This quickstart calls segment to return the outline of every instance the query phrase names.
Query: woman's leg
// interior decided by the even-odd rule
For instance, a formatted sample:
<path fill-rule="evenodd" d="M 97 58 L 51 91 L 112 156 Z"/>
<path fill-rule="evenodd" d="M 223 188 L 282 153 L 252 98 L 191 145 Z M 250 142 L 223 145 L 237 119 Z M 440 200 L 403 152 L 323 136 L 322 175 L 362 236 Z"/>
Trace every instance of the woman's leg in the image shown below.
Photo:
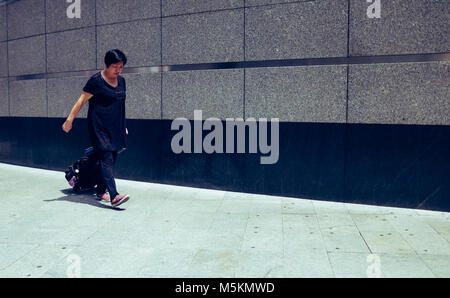
<path fill-rule="evenodd" d="M 101 195 L 105 194 L 107 190 L 107 186 L 105 185 L 102 172 L 99 164 L 97 168 L 96 166 L 96 181 L 97 179 L 96 193 L 98 196 Z"/>
<path fill-rule="evenodd" d="M 98 151 L 97 153 L 98 155 L 100 175 L 100 188 L 96 188 L 99 190 L 106 186 L 112 200 L 116 195 L 118 195 L 114 178 L 113 171 L 113 167 L 115 163 L 117 155 L 115 152 L 107 151 Z"/>

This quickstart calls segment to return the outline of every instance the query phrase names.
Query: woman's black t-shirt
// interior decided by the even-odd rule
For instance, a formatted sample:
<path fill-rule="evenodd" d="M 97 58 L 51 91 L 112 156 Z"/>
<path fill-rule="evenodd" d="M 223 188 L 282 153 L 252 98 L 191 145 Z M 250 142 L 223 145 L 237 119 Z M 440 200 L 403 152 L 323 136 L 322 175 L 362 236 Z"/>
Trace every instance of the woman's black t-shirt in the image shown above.
<path fill-rule="evenodd" d="M 99 150 L 116 152 L 126 148 L 126 118 L 125 111 L 126 89 L 125 79 L 118 75 L 118 86 L 114 87 L 107 83 L 103 78 L 100 71 L 91 77 L 82 90 L 94 95 L 89 101 L 88 120 L 88 128 L 91 144 L 95 148 Z"/>

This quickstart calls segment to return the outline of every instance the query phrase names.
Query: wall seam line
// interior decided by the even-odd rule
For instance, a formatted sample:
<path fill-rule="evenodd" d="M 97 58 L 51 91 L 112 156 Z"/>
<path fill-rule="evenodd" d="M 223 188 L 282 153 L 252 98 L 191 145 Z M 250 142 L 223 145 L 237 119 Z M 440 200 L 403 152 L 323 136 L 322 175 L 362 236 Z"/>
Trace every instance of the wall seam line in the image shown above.
<path fill-rule="evenodd" d="M 345 97 L 346 102 L 345 115 L 344 134 L 344 150 L 343 155 L 344 153 L 343 176 L 343 191 L 342 195 L 344 200 L 347 200 L 347 157 L 348 151 L 347 153 L 348 147 L 347 148 L 348 140 L 348 115 L 349 93 L 349 72 L 350 64 L 346 64 L 346 99 Z M 350 0 L 347 0 L 347 58 L 350 59 L 350 29 L 351 7 Z"/>
<path fill-rule="evenodd" d="M 246 0 L 244 0 L 243 17 L 243 60 L 246 61 L 246 9 Z M 246 115 L 246 69 L 244 66 L 243 71 L 243 119 L 245 119 Z"/>
<path fill-rule="evenodd" d="M 162 71 L 163 59 L 163 19 L 163 8 L 162 1 L 164 0 L 160 0 L 160 118 L 162 121 L 163 117 L 163 75 Z"/>
<path fill-rule="evenodd" d="M 212 70 L 229 69 L 252 68 L 292 67 L 336 66 L 341 65 L 347 66 L 352 65 L 390 64 L 415 63 L 450 62 L 450 53 L 444 53 L 440 54 L 396 55 L 384 56 L 348 57 L 316 58 L 273 60 L 247 61 L 203 63 L 191 64 L 166 65 L 163 69 L 160 64 L 154 72 L 155 66 L 150 66 L 128 67 L 124 69 L 123 73 L 161 73 L 173 71 L 191 71 Z M 85 70 L 53 72 L 45 73 L 20 75 L 10 76 L 9 79 L 13 81 L 18 80 L 27 80 L 39 78 L 55 78 L 77 76 L 84 76 L 88 73 L 99 71 L 97 69 L 85 69 Z"/>
<path fill-rule="evenodd" d="M 48 1 L 44 0 L 44 28 L 45 52 L 45 72 L 48 73 L 48 58 L 47 39 L 47 2 Z M 46 107 L 46 115 L 47 119 L 49 117 L 49 113 L 48 108 L 49 110 L 48 97 L 48 77 L 46 77 L 45 80 L 45 87 Z"/>
<path fill-rule="evenodd" d="M 9 39 L 8 20 L 8 5 L 5 5 L 5 12 L 6 32 L 6 56 L 7 62 L 6 60 L 7 68 L 7 78 L 8 106 L 8 114 L 10 118 L 11 116 L 11 109 L 10 90 L 10 82 L 9 75 L 10 77 L 9 62 Z"/>

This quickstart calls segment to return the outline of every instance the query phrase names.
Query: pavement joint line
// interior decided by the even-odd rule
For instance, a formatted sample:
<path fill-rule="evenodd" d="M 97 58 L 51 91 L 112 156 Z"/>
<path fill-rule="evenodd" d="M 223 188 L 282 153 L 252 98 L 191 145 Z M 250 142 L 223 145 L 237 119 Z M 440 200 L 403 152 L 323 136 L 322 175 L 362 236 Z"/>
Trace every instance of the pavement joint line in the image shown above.
<path fill-rule="evenodd" d="M 327 251 L 325 240 L 321 226 L 319 220 L 317 216 L 317 212 L 313 203 L 313 207 L 315 211 L 314 218 L 321 237 L 321 242 L 327 256 L 328 265 L 329 265 L 332 271 L 333 275 L 333 277 L 336 277 L 336 273 L 334 269 L 330 259 L 328 249 Z"/>
<path fill-rule="evenodd" d="M 353 215 L 352 217 L 350 213 L 350 217 L 353 223 L 353 224 L 357 229 L 360 236 L 364 242 L 366 246 L 370 253 L 371 254 L 373 254 L 373 252 L 369 245 L 368 244 L 366 240 L 361 232 L 361 231 L 355 221 Z M 346 208 L 348 211 L 347 205 Z"/>

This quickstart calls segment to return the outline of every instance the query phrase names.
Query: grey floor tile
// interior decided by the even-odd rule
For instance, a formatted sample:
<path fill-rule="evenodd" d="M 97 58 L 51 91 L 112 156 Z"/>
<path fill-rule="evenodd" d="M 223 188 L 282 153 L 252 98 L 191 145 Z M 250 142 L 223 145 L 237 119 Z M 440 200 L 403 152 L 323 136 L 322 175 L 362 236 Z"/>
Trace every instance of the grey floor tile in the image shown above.
<path fill-rule="evenodd" d="M 214 220 L 215 212 L 205 212 L 201 210 L 192 209 L 182 214 L 181 214 L 177 221 L 176 226 L 177 228 L 188 229 L 208 229 L 211 225 Z"/>
<path fill-rule="evenodd" d="M 155 253 L 156 249 L 154 248 L 139 247 L 129 244 L 124 244 L 116 246 L 105 247 L 97 253 L 102 253 L 102 256 L 96 260 L 101 260 L 96 267 L 91 273 L 95 273 L 101 276 L 101 274 L 107 274 L 107 277 L 130 277 L 137 276 L 140 270 L 147 259 Z M 82 258 L 81 262 L 84 263 Z M 87 269 L 86 272 L 90 273 Z"/>
<path fill-rule="evenodd" d="M 218 211 L 215 215 L 214 219 L 211 225 L 209 230 L 212 232 L 221 233 L 231 232 L 232 231 L 244 234 L 248 223 L 249 215 L 246 213 L 237 213 Z"/>
<path fill-rule="evenodd" d="M 314 214 L 315 212 L 314 206 L 312 201 L 310 200 L 298 199 L 293 199 L 283 198 L 281 204 L 281 212 L 284 214 Z"/>
<path fill-rule="evenodd" d="M 246 250 L 257 249 L 277 250 L 281 250 L 283 245 L 282 238 L 282 233 L 275 233 L 253 232 L 248 232 L 244 237 L 242 244 L 242 249 Z"/>
<path fill-rule="evenodd" d="M 313 201 L 313 206 L 314 204 L 315 211 L 317 214 L 330 213 L 344 213 L 344 214 L 348 213 L 348 211 L 345 204 L 340 202 L 319 201 Z"/>
<path fill-rule="evenodd" d="M 385 254 L 380 254 L 380 263 L 381 277 L 392 278 L 422 278 L 435 277 L 431 270 L 427 267 L 423 260 L 417 255 L 401 254 L 400 255 L 392 254 L 387 255 Z"/>
<path fill-rule="evenodd" d="M 143 259 L 138 274 L 139 277 L 158 277 L 162 278 L 169 277 L 192 277 L 196 273 L 189 269 L 197 250 L 193 249 L 175 248 L 161 248 L 156 250 L 144 260 Z"/>
<path fill-rule="evenodd" d="M 421 254 L 450 255 L 450 243 L 443 237 L 425 221 L 421 218 L 413 215 L 389 215 L 388 220 L 403 237 L 406 241 L 417 253 Z M 449 224 L 447 228 L 450 228 Z"/>
<path fill-rule="evenodd" d="M 369 253 L 370 251 L 363 237 L 357 229 L 356 227 L 339 226 L 337 227 L 329 228 L 321 231 L 324 239 L 325 245 L 328 252 L 333 252 L 337 251 L 344 252 L 364 252 Z"/>
<path fill-rule="evenodd" d="M 316 216 L 312 215 L 284 214 L 283 217 L 283 246 L 285 252 L 295 252 L 302 251 L 306 249 L 311 249 L 313 250 L 323 248 L 325 245 L 323 237 Z"/>
<path fill-rule="evenodd" d="M 425 217 L 421 217 L 422 221 L 426 222 L 432 229 L 449 243 L 450 243 L 450 217 L 438 216 L 427 216 Z"/>
<path fill-rule="evenodd" d="M 33 244 L 0 244 L 0 269 L 4 269 L 6 268 L 18 260 L 23 257 L 38 246 L 39 245 Z"/>
<path fill-rule="evenodd" d="M 353 220 L 350 214 L 344 213 L 332 213 L 328 214 L 318 214 L 317 216 L 321 231 L 327 251 L 332 252 L 365 252 L 369 253 L 369 250 L 360 232 L 354 224 Z"/>
<path fill-rule="evenodd" d="M 369 254 L 365 253 L 357 253 L 335 252 L 329 252 L 328 254 L 333 270 L 335 277 L 342 278 L 365 278 L 369 277 L 367 273 L 369 266 L 373 263 L 368 262 L 368 258 Z"/>
<path fill-rule="evenodd" d="M 350 214 L 361 214 L 359 215 L 368 214 L 385 214 L 390 212 L 390 210 L 388 209 L 382 209 L 378 206 L 371 205 L 357 204 L 353 204 L 347 203 L 345 204 L 346 208 Z"/>
<path fill-rule="evenodd" d="M 235 277 L 236 268 L 238 267 L 239 257 L 239 250 L 233 249 L 198 249 L 189 267 L 189 273 L 191 277 L 219 277 L 226 278 Z"/>
<path fill-rule="evenodd" d="M 433 273 L 436 277 L 443 278 L 450 278 L 450 256 L 446 255 L 442 256 L 443 255 L 421 255 L 420 258 L 424 261 L 427 266 Z"/>
<path fill-rule="evenodd" d="M 367 231 L 362 231 L 361 233 L 370 249 L 370 251 L 374 253 L 397 254 L 415 254 L 415 252 L 401 234 L 397 232 L 391 232 Z"/>
<path fill-rule="evenodd" d="M 376 214 L 352 214 L 351 216 L 355 224 L 360 231 L 378 231 L 386 233 L 396 231 L 395 229 L 384 215 Z"/>
<path fill-rule="evenodd" d="M 235 277 L 240 278 L 284 278 L 283 252 L 279 250 L 254 250 L 244 250 L 240 252 L 239 259 L 239 264 L 237 268 Z"/>
<path fill-rule="evenodd" d="M 324 278 L 335 277 L 325 249 L 309 249 L 302 251 L 298 252 L 290 253 L 285 252 L 283 257 L 284 271 L 284 277 L 299 278 Z"/>
<path fill-rule="evenodd" d="M 70 253 L 73 248 L 72 247 L 57 245 L 44 245 L 39 245 L 34 248 L 21 258 L 6 268 L 3 272 L 4 276 L 17 277 L 40 277 L 46 273 L 52 266 L 61 260 Z"/>
<path fill-rule="evenodd" d="M 379 277 L 383 278 L 402 277 L 408 278 L 429 277 L 434 277 L 434 275 L 418 255 L 413 254 L 407 255 L 402 254 L 398 255 L 394 254 L 372 254 L 350 253 L 329 253 L 330 260 L 336 277 L 348 278 L 351 277 L 364 278 Z"/>
<path fill-rule="evenodd" d="M 367 270 L 375 268 L 368 256 L 374 254 L 380 258 L 380 277 L 449 277 L 450 258 L 449 237 L 449 213 L 360 205 L 198 189 L 122 180 L 117 178 L 117 184 L 121 191 L 131 194 L 132 198 L 121 211 L 97 202 L 90 194 L 66 195 L 68 187 L 60 172 L 0 164 L 0 188 L 4 190 L 0 215 L 0 277 L 68 277 L 73 268 L 73 257 L 78 257 L 80 277 L 331 277 L 367 277 Z M 20 197 L 12 190 L 22 188 Z M 32 176 L 36 183 L 29 184 Z"/>

